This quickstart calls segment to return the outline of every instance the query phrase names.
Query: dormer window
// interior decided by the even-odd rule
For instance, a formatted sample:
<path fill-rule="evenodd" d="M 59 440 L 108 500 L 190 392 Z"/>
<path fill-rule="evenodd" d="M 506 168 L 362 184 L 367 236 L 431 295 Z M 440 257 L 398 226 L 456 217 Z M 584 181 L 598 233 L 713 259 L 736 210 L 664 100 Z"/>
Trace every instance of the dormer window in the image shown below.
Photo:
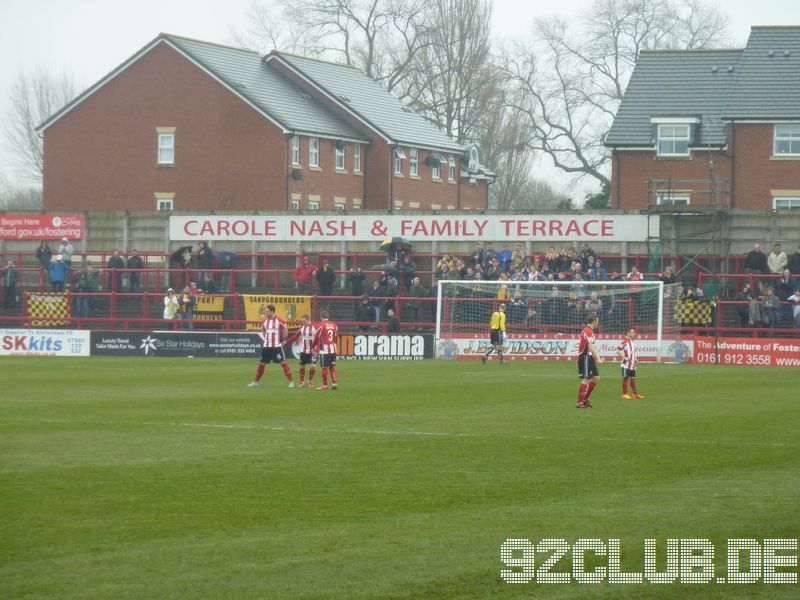
<path fill-rule="evenodd" d="M 469 170 L 472 171 L 477 170 L 479 163 L 479 159 L 477 147 L 472 146 L 470 150 L 469 159 Z"/>
<path fill-rule="evenodd" d="M 690 124 L 658 124 L 657 137 L 657 154 L 660 156 L 689 156 L 690 128 Z"/>

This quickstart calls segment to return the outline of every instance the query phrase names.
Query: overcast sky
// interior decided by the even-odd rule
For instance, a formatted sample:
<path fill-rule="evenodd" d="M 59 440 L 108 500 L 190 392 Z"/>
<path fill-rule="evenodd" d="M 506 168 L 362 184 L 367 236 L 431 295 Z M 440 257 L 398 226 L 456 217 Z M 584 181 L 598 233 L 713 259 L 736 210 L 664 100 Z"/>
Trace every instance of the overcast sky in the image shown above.
<path fill-rule="evenodd" d="M 0 93 L 0 121 L 4 121 L 8 112 L 8 96 L 13 82 L 22 70 L 29 72 L 41 68 L 52 74 L 68 73 L 81 90 L 93 84 L 160 33 L 165 32 L 218 43 L 233 44 L 232 33 L 246 28 L 246 16 L 253 0 L 137 0 L 132 2 L 109 0 L 0 0 Z M 583 14 L 591 4 L 591 0 L 560 0 L 556 3 L 514 0 L 494 0 L 494 30 L 496 35 L 508 38 L 527 36 L 534 18 L 556 13 L 565 17 Z M 746 40 L 751 25 L 800 25 L 800 0 L 735 0 L 718 3 L 730 17 L 734 42 L 741 46 Z M 5 146 L 4 127 L 0 127 L 0 177 L 16 184 L 19 180 L 10 166 Z M 540 167 L 556 185 L 564 186 L 543 160 Z"/>

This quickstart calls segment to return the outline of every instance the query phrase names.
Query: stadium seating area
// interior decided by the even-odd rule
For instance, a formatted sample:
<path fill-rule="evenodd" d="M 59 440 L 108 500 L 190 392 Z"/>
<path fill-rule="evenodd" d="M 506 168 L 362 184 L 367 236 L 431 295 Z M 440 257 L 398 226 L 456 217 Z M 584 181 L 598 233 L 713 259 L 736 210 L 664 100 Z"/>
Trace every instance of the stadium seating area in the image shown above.
<path fill-rule="evenodd" d="M 507 280 L 511 301 L 514 281 L 575 281 L 578 288 L 581 281 L 654 280 L 682 284 L 682 294 L 696 303 L 705 303 L 710 308 L 700 313 L 708 316 L 681 323 L 684 333 L 766 336 L 800 336 L 800 303 L 787 301 L 800 284 L 800 273 L 791 273 L 787 281 L 778 276 L 744 272 L 744 257 L 699 256 L 691 260 L 678 256 L 599 256 L 586 244 L 580 250 L 551 248 L 531 257 L 505 246 L 499 251 L 478 245 L 471 251 L 456 255 L 362 253 L 313 255 L 310 263 L 318 268 L 326 257 L 336 277 L 330 294 L 323 295 L 315 281 L 313 312 L 327 306 L 344 331 L 386 331 L 386 308 L 394 308 L 402 323 L 401 331 L 432 331 L 435 323 L 436 280 Z M 213 263 L 201 266 L 196 255 L 141 253 L 144 265 L 134 289 L 130 289 L 135 269 L 109 267 L 113 251 L 74 255 L 66 286 L 70 301 L 70 314 L 66 316 L 70 327 L 104 329 L 150 329 L 162 327 L 163 297 L 169 286 L 178 291 L 194 282 L 192 293 L 225 296 L 224 312 L 218 319 L 194 322 L 194 329 L 241 329 L 246 316 L 236 295 L 249 293 L 289 295 L 297 293 L 295 270 L 301 257 L 293 253 L 231 255 L 223 269 L 216 253 Z M 26 292 L 50 291 L 49 273 L 38 263 L 34 252 L 2 255 L 2 265 L 11 259 L 18 267 L 17 305 L 0 312 L 0 325 L 7 327 L 22 326 L 30 322 Z M 548 326 L 570 326 L 574 323 L 546 323 L 543 318 L 529 318 L 512 313 L 508 324 L 530 332 Z M 357 311 L 363 294 L 372 311 Z M 587 300 L 578 294 L 578 313 Z M 777 304 L 770 299 L 769 287 L 779 299 Z M 728 272 L 719 274 L 724 263 Z M 63 320 L 52 326 L 65 326 Z"/>

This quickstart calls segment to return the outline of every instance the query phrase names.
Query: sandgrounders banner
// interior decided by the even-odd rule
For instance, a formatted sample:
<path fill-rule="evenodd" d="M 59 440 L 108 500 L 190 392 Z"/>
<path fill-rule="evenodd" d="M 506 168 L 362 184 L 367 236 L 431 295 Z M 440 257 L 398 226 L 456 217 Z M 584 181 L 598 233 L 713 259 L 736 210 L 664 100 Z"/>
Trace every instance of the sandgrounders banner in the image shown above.
<path fill-rule="evenodd" d="M 272 304 L 276 306 L 276 315 L 285 321 L 290 330 L 301 326 L 300 316 L 304 314 L 312 315 L 311 306 L 311 296 L 305 296 L 242 294 L 245 311 L 245 317 L 248 322 L 246 331 L 261 331 L 261 320 L 259 313 L 260 307 Z"/>

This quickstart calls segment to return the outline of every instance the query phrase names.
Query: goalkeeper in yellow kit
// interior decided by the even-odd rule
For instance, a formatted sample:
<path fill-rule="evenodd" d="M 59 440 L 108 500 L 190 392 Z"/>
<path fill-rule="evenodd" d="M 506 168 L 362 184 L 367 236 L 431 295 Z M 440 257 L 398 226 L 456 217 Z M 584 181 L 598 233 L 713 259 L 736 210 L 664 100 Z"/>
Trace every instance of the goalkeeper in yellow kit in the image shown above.
<path fill-rule="evenodd" d="M 482 363 L 485 364 L 489 355 L 494 351 L 498 353 L 501 365 L 507 364 L 503 357 L 503 347 L 505 332 L 506 315 L 505 314 L 506 307 L 505 303 L 501 303 L 496 311 L 492 314 L 490 322 L 490 341 L 491 347 L 481 358 Z"/>

